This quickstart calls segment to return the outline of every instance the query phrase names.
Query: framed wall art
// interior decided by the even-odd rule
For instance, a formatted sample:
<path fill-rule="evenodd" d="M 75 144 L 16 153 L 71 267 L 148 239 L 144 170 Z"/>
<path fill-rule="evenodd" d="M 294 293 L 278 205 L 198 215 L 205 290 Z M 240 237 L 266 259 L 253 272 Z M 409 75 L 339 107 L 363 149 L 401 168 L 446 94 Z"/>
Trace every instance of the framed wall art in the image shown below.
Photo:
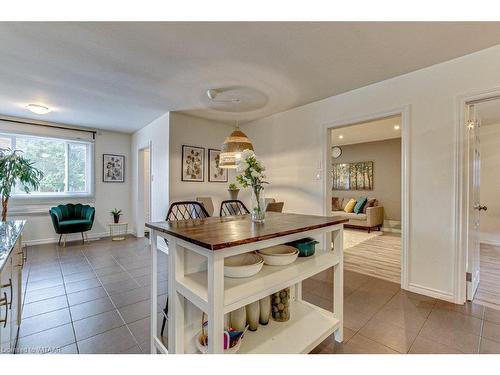
<path fill-rule="evenodd" d="M 181 180 L 188 182 L 203 182 L 204 180 L 205 148 L 193 146 L 183 145 L 182 148 L 182 163 Z"/>
<path fill-rule="evenodd" d="M 333 173 L 332 190 L 373 190 L 373 182 L 374 176 L 373 165 L 374 165 L 373 161 L 365 161 L 363 162 L 339 163 L 333 163 Z"/>
<path fill-rule="evenodd" d="M 219 164 L 220 160 L 220 156 L 221 150 L 213 149 L 208 149 L 208 182 L 228 182 L 228 170 L 225 168 L 220 168 Z"/>
<path fill-rule="evenodd" d="M 125 155 L 103 154 L 103 182 L 120 183 L 125 182 Z"/>

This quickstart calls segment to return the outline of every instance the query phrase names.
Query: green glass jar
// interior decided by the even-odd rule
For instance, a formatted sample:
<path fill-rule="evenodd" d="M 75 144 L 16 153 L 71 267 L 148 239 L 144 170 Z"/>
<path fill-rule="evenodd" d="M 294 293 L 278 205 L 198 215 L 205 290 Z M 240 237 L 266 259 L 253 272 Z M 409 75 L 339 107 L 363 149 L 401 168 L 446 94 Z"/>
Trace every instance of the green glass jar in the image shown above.
<path fill-rule="evenodd" d="M 278 292 L 273 293 L 271 297 L 272 309 L 272 316 L 275 321 L 283 322 L 290 320 L 290 308 L 289 310 L 290 302 L 290 288 L 286 288 Z"/>

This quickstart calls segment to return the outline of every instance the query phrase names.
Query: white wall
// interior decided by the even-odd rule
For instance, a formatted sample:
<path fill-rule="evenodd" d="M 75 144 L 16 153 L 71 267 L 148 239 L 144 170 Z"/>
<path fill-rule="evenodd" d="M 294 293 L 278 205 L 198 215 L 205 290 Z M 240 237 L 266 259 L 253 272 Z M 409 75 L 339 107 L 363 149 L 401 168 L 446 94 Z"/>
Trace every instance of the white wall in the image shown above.
<path fill-rule="evenodd" d="M 133 218 L 135 218 L 133 230 L 139 238 L 144 236 L 144 232 L 142 224 L 144 221 L 144 213 L 141 209 L 143 203 L 139 198 L 139 170 L 138 166 L 139 160 L 139 150 L 146 147 L 151 143 L 151 157 L 152 161 L 151 166 L 152 171 L 151 194 L 151 221 L 161 221 L 165 219 L 169 203 L 169 134 L 170 128 L 168 112 L 143 128 L 132 135 L 131 158 L 132 162 L 131 175 L 133 183 L 131 189 Z"/>
<path fill-rule="evenodd" d="M 214 204 L 214 215 L 218 215 L 221 201 L 229 198 L 229 194 L 227 190 L 229 182 L 234 182 L 235 176 L 234 170 L 229 170 L 228 177 L 228 183 L 214 182 L 208 182 L 208 148 L 220 149 L 226 137 L 234 130 L 234 126 L 207 120 L 178 113 L 170 113 L 170 181 L 169 185 L 170 193 L 170 202 L 185 200 L 194 200 L 198 196 L 211 196 Z M 204 182 L 189 182 L 181 181 L 181 167 L 182 145 L 205 147 L 205 178 Z"/>
<path fill-rule="evenodd" d="M 500 63 L 500 45 L 473 54 L 300 107 L 247 124 L 243 129 L 253 141 L 257 154 L 265 160 L 271 185 L 269 190 L 284 200 L 288 211 L 323 215 L 323 182 L 315 177 L 321 164 L 323 127 L 327 124 L 390 110 L 410 104 L 410 193 L 409 283 L 412 290 L 450 300 L 458 296 L 458 277 L 455 273 L 455 260 L 457 256 L 457 249 L 454 242 L 455 198 L 454 194 L 457 99 L 459 95 L 500 86 L 498 67 Z"/>
<path fill-rule="evenodd" d="M 497 172 L 500 165 L 500 124 L 482 126 L 480 136 L 481 140 L 480 147 L 481 155 L 480 194 L 481 204 L 488 206 L 487 211 L 481 211 L 480 222 L 481 242 L 496 244 L 500 244 L 500 200 L 498 199 L 500 191 L 500 173 Z"/>
<path fill-rule="evenodd" d="M 96 207 L 96 215 L 92 230 L 88 232 L 89 238 L 93 238 L 107 235 L 109 231 L 107 224 L 111 221 L 110 212 L 115 207 L 123 210 L 122 221 L 132 221 L 130 195 L 131 177 L 130 155 L 131 136 L 123 133 L 99 131 L 94 144 L 95 166 L 95 199 L 89 199 L 67 200 L 59 199 L 52 204 L 45 204 L 40 206 L 42 212 L 17 214 L 9 217 L 15 219 L 26 219 L 27 223 L 23 238 L 28 244 L 47 243 L 57 241 L 59 236 L 54 231 L 48 211 L 51 206 L 67 203 L 87 203 Z M 108 153 L 125 155 L 125 183 L 102 183 L 102 153 Z M 81 238 L 79 233 L 67 238 Z M 14 204 L 10 206 L 14 209 L 20 208 Z"/>

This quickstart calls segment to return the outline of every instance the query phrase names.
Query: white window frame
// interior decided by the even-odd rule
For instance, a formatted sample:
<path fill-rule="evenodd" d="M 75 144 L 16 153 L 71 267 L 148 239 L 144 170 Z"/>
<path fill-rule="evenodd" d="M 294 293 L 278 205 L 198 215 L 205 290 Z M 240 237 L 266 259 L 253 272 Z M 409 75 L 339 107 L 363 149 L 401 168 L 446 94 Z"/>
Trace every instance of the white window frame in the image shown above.
<path fill-rule="evenodd" d="M 59 138 L 55 137 L 34 135 L 21 133 L 4 132 L 0 131 L 1 136 L 11 138 L 11 148 L 16 150 L 16 137 L 23 137 L 45 139 L 43 140 L 65 141 L 65 169 L 66 167 L 65 176 L 67 180 L 68 172 L 68 148 L 70 143 L 77 144 L 83 144 L 87 145 L 88 149 L 86 164 L 87 168 L 86 174 L 87 178 L 85 182 L 85 192 L 68 192 L 46 193 L 32 192 L 29 194 L 11 194 L 11 201 L 25 204 L 30 203 L 44 202 L 49 203 L 52 201 L 60 201 L 60 199 L 92 199 L 95 195 L 95 166 L 94 143 L 90 141 L 85 141 L 63 137 Z"/>

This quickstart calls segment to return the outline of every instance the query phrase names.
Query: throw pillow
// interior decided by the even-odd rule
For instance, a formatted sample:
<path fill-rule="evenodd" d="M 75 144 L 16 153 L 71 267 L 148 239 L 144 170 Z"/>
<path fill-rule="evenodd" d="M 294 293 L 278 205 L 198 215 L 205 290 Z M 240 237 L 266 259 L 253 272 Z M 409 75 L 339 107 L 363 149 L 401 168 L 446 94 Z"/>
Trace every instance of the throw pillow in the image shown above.
<path fill-rule="evenodd" d="M 353 210 L 354 213 L 358 214 L 362 213 L 363 209 L 367 202 L 367 198 L 365 197 L 359 197 Z"/>
<path fill-rule="evenodd" d="M 342 209 L 342 204 L 343 198 L 336 197 L 332 197 L 332 211 L 341 211 Z"/>
<path fill-rule="evenodd" d="M 347 213 L 352 213 L 354 208 L 356 204 L 356 200 L 354 199 L 350 199 L 346 206 L 345 205 L 344 211 Z"/>
<path fill-rule="evenodd" d="M 367 208 L 376 206 L 377 200 L 375 198 L 371 198 L 367 200 L 367 202 L 363 208 L 362 212 L 366 214 L 367 210 Z"/>

